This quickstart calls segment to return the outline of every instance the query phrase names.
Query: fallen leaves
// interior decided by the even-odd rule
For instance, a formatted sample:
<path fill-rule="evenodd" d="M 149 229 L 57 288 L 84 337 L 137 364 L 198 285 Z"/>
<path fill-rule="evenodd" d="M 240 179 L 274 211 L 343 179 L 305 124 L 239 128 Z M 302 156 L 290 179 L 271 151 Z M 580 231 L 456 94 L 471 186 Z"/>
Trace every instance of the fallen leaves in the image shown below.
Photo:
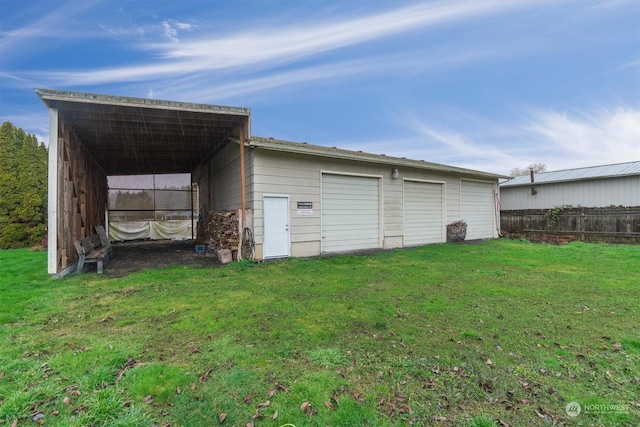
<path fill-rule="evenodd" d="M 279 383 L 275 383 L 275 386 L 271 389 L 269 390 L 267 394 L 269 398 L 271 398 L 277 393 L 280 391 L 284 391 L 285 393 L 289 393 L 290 389 L 289 387 L 283 386 L 283 385 Z"/>
<path fill-rule="evenodd" d="M 118 387 L 119 383 L 126 372 L 128 370 L 137 367 L 145 365 L 146 364 L 141 362 L 134 360 L 136 359 L 129 358 L 125 364 L 124 367 L 121 368 L 115 383 L 116 387 Z"/>
<path fill-rule="evenodd" d="M 312 411 L 312 406 L 310 402 L 308 401 L 304 401 L 300 406 L 300 410 L 305 413 L 308 413 Z"/>
<path fill-rule="evenodd" d="M 210 374 L 212 371 L 212 369 L 210 368 L 204 372 L 199 378 L 199 382 L 202 383 L 208 379 Z"/>
<path fill-rule="evenodd" d="M 263 403 L 258 404 L 258 409 L 266 408 L 270 406 L 272 401 L 268 400 Z"/>

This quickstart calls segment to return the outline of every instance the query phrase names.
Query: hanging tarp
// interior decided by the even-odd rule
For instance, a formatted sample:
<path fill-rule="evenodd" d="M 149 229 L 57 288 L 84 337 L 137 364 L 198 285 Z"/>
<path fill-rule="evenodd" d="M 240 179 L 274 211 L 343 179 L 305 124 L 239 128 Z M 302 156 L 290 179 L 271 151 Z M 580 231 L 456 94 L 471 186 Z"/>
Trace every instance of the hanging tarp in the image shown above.
<path fill-rule="evenodd" d="M 192 237 L 191 227 L 192 223 L 191 220 L 167 220 L 163 221 L 149 221 L 150 229 L 150 238 L 153 240 L 162 240 L 167 239 L 172 240 L 191 239 Z"/>
<path fill-rule="evenodd" d="M 111 240 L 116 241 L 136 240 L 143 239 L 150 239 L 150 230 L 149 221 L 127 221 L 125 222 L 109 221 L 109 236 Z"/>
<path fill-rule="evenodd" d="M 166 220 L 162 221 L 111 221 L 109 224 L 109 236 L 112 241 L 122 241 L 151 239 L 152 240 L 178 240 L 191 239 L 193 235 L 191 230 L 192 224 L 191 220 Z"/>

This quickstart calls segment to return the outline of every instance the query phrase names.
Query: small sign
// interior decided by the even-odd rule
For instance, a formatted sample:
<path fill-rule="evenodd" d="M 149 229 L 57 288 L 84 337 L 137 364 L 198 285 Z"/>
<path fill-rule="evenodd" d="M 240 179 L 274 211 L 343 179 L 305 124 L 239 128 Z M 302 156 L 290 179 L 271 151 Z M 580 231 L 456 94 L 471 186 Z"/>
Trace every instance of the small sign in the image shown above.
<path fill-rule="evenodd" d="M 301 216 L 308 215 L 313 215 L 313 202 L 297 202 L 297 215 L 303 215 Z"/>

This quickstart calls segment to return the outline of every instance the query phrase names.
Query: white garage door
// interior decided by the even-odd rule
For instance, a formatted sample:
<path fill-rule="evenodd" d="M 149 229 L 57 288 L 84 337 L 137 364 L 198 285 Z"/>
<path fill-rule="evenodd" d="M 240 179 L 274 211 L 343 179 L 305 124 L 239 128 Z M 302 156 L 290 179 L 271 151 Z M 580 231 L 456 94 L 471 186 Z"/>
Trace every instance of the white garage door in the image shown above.
<path fill-rule="evenodd" d="M 322 252 L 329 252 L 347 251 L 380 247 L 380 187 L 378 178 L 322 174 Z"/>
<path fill-rule="evenodd" d="M 467 229 L 466 240 L 490 238 L 494 238 L 495 222 L 495 205 L 493 184 L 489 183 L 461 180 L 461 217 L 467 224 Z"/>
<path fill-rule="evenodd" d="M 404 181 L 404 245 L 407 246 L 434 243 L 439 243 L 445 241 L 445 234 L 443 210 L 443 184 L 429 183 L 409 181 Z"/>

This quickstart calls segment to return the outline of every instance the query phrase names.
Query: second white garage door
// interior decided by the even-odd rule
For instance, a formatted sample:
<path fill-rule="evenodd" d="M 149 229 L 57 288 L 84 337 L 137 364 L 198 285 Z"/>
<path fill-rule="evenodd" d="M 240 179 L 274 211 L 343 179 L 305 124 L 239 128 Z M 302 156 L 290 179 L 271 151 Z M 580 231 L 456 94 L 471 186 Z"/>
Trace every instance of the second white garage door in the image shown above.
<path fill-rule="evenodd" d="M 349 251 L 363 249 L 377 248 L 381 246 L 380 229 L 380 179 L 373 177 L 351 176 L 328 174 L 322 174 L 322 252 L 329 252 Z"/>
<path fill-rule="evenodd" d="M 467 224 L 466 240 L 493 238 L 496 229 L 495 222 L 496 215 L 495 204 L 494 185 L 490 183 L 462 180 L 461 183 L 461 217 Z"/>
<path fill-rule="evenodd" d="M 444 224 L 443 203 L 443 184 L 408 181 L 404 181 L 404 194 L 403 198 L 404 202 L 404 245 L 408 246 L 443 242 L 446 236 Z"/>

